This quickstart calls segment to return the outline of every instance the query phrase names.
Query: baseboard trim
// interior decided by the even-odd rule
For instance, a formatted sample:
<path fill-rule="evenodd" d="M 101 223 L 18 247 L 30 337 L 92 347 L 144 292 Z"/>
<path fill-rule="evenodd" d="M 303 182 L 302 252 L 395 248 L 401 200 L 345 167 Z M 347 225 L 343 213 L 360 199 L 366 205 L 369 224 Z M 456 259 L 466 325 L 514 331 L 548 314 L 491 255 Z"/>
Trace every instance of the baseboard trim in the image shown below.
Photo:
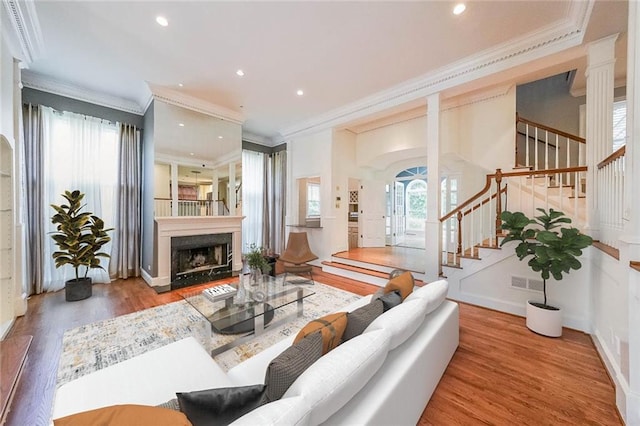
<path fill-rule="evenodd" d="M 615 361 L 613 354 L 609 351 L 607 346 L 603 342 L 605 341 L 599 330 L 596 330 L 591 334 L 593 343 L 614 386 L 616 397 L 616 405 L 619 415 L 624 422 L 630 425 L 627 413 L 627 404 L 630 394 L 629 385 L 620 370 L 619 366 Z"/>
<path fill-rule="evenodd" d="M 522 317 L 526 317 L 526 307 L 524 303 L 514 302 L 480 296 L 463 292 L 458 292 L 454 295 L 450 290 L 449 297 L 452 299 L 506 313 Z M 581 331 L 589 334 L 589 324 L 587 320 L 568 315 L 565 312 L 563 320 L 563 327 Z"/>

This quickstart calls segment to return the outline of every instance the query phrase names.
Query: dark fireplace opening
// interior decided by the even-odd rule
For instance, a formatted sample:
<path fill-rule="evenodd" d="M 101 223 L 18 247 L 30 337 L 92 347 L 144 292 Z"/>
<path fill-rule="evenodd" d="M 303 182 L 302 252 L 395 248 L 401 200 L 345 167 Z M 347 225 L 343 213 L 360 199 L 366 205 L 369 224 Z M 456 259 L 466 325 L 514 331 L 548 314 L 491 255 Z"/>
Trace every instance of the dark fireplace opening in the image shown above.
<path fill-rule="evenodd" d="M 171 237 L 171 290 L 188 286 L 230 277 L 232 273 L 232 233 L 223 233 L 192 236 Z"/>

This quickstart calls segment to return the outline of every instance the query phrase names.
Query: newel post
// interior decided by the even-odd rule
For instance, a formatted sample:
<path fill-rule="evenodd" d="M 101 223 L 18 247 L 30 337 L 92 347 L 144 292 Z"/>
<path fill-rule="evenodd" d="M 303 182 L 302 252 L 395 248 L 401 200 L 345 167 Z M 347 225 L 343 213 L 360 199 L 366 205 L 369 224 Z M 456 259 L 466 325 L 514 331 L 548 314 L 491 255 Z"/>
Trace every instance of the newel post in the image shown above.
<path fill-rule="evenodd" d="M 462 254 L 462 221 L 463 215 L 462 211 L 458 211 L 457 216 L 458 225 L 457 228 L 457 254 L 460 255 Z"/>
<path fill-rule="evenodd" d="M 497 187 L 496 198 L 496 225 L 495 229 L 496 237 L 496 243 L 497 245 L 499 235 L 501 234 L 501 218 L 502 206 L 501 193 L 501 189 L 502 173 L 500 168 L 496 169 L 495 178 Z"/>

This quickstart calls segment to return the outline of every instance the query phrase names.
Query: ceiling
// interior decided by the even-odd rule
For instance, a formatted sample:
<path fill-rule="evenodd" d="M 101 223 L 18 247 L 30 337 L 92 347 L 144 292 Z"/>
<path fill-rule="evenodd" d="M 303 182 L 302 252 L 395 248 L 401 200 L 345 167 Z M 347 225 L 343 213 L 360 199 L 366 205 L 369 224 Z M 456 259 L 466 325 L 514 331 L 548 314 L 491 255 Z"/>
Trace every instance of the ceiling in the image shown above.
<path fill-rule="evenodd" d="M 149 83 L 234 111 L 242 116 L 244 131 L 269 140 L 277 140 L 301 123 L 319 121 L 351 105 L 351 113 L 342 115 L 345 120 L 361 120 L 372 112 L 359 105 L 377 94 L 434 76 L 498 50 L 509 48 L 526 39 L 551 34 L 573 17 L 576 9 L 594 6 L 585 13 L 589 23 L 574 33 L 584 36 L 583 44 L 561 46 L 553 40 L 548 51 L 559 57 L 547 67 L 540 54 L 525 56 L 517 51 L 529 67 L 501 58 L 501 69 L 491 64 L 466 71 L 466 80 L 454 75 L 456 89 L 449 96 L 458 96 L 493 84 L 490 75 L 502 75 L 501 81 L 522 82 L 549 75 L 560 63 L 563 71 L 584 65 L 584 43 L 618 32 L 626 32 L 627 6 L 626 1 L 467 1 L 467 11 L 458 16 L 452 15 L 453 1 L 360 1 L 356 2 L 310 1 L 277 2 L 267 1 L 246 2 L 176 1 L 35 1 L 35 23 L 41 32 L 41 47 L 26 66 L 25 80 L 44 80 L 105 98 L 122 100 L 143 112 L 151 97 Z M 155 20 L 158 15 L 166 16 L 170 25 L 162 28 Z M 236 75 L 238 68 L 245 72 L 244 78 Z M 397 98 L 394 114 L 403 98 Z M 375 118 L 380 118 L 380 106 L 375 112 Z M 296 94 L 298 89 L 305 91 L 303 97 Z M 407 101 L 405 109 L 416 107 Z M 542 60 L 536 67 L 529 64 Z"/>

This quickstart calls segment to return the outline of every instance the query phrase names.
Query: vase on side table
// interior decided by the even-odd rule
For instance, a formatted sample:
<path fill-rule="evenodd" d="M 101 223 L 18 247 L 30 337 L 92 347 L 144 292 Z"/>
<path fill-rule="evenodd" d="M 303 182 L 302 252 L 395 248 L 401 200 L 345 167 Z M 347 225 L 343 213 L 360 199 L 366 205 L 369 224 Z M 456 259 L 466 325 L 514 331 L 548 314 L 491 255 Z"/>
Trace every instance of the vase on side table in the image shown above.
<path fill-rule="evenodd" d="M 262 282 L 262 270 L 259 268 L 252 268 L 250 272 L 250 285 L 255 286 L 259 286 Z"/>

